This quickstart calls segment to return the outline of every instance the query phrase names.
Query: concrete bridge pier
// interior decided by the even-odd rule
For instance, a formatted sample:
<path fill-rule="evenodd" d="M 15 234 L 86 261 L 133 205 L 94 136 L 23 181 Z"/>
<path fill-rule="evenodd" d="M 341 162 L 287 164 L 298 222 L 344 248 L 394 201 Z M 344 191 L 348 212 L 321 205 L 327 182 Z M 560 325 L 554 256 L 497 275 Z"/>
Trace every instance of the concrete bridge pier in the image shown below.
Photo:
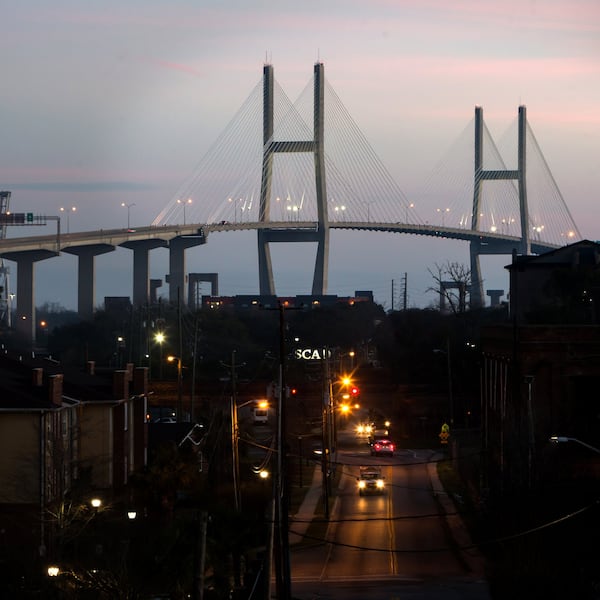
<path fill-rule="evenodd" d="M 157 292 L 158 288 L 162 287 L 163 282 L 162 279 L 150 279 L 150 304 L 157 304 Z"/>
<path fill-rule="evenodd" d="M 470 271 L 471 275 L 470 296 L 470 308 L 473 309 L 482 308 L 484 304 L 483 285 L 483 279 L 481 269 L 480 260 L 481 246 L 479 242 L 471 241 L 470 244 Z"/>
<path fill-rule="evenodd" d="M 186 304 L 186 296 L 185 275 L 186 271 L 185 256 L 185 249 L 206 243 L 205 236 L 181 236 L 173 238 L 169 242 L 169 273 L 166 279 L 169 285 L 169 302 L 173 304 L 181 303 Z"/>
<path fill-rule="evenodd" d="M 15 328 L 18 333 L 22 335 L 25 339 L 33 344 L 36 338 L 35 282 L 35 263 L 39 261 L 58 256 L 58 252 L 46 250 L 28 250 L 30 251 L 4 253 L 2 257 L 8 260 L 13 261 L 17 264 L 17 313 L 15 321 Z"/>
<path fill-rule="evenodd" d="M 211 284 L 211 296 L 218 296 L 218 273 L 188 273 L 188 305 L 191 311 L 201 308 L 201 302 L 197 303 L 198 287 L 198 283 L 203 282 L 207 282 Z"/>
<path fill-rule="evenodd" d="M 81 319 L 88 320 L 92 318 L 95 310 L 95 296 L 96 290 L 95 267 L 95 256 L 114 251 L 116 246 L 108 244 L 94 244 L 90 245 L 64 248 L 63 252 L 78 256 L 78 280 L 77 284 L 78 306 L 78 314 Z"/>
<path fill-rule="evenodd" d="M 120 246 L 133 250 L 133 303 L 134 307 L 140 307 L 146 305 L 150 300 L 150 280 L 149 257 L 149 251 L 156 248 L 169 246 L 166 241 L 158 239 L 150 239 L 146 240 L 127 241 Z"/>

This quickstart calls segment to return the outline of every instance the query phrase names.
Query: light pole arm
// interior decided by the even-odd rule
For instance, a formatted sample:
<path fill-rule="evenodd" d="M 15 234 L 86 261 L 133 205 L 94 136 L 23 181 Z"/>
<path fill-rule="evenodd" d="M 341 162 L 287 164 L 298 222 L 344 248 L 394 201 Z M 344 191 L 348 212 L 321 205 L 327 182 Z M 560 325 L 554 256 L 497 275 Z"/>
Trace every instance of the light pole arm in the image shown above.
<path fill-rule="evenodd" d="M 583 446 L 596 453 L 600 454 L 600 449 L 597 448 L 587 443 L 575 438 L 564 436 L 551 436 L 549 439 L 550 442 L 555 443 L 574 442 L 579 444 Z"/>

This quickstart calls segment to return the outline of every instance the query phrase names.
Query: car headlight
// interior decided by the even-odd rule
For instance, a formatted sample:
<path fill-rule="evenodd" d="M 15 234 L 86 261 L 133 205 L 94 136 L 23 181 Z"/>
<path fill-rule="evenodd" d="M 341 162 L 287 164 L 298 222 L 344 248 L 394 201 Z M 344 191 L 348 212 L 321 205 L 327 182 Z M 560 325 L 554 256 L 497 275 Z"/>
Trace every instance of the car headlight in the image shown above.
<path fill-rule="evenodd" d="M 358 484 L 358 487 L 361 488 L 361 489 L 366 487 L 366 482 L 364 480 L 360 480 Z"/>
<path fill-rule="evenodd" d="M 384 481 L 380 479 L 379 478 L 376 482 L 376 487 L 379 489 L 383 489 L 385 484 L 384 485 Z"/>

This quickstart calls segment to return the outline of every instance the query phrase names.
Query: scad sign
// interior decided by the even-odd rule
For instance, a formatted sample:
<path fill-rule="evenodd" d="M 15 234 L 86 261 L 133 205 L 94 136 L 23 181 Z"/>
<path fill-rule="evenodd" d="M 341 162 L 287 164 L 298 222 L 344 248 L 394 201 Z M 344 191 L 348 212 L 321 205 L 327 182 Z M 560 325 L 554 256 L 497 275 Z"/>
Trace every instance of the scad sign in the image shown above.
<path fill-rule="evenodd" d="M 294 358 L 300 360 L 322 360 L 327 358 L 331 358 L 332 354 L 330 349 L 326 348 L 299 348 L 294 351 Z"/>

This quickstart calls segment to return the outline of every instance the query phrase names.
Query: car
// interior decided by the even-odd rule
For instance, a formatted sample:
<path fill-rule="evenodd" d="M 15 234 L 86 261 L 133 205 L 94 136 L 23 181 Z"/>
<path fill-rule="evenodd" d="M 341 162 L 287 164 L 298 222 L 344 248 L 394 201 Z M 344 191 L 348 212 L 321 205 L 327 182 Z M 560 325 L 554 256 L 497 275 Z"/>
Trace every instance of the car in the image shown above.
<path fill-rule="evenodd" d="M 164 417 L 160 417 L 153 422 L 158 423 L 177 423 L 177 419 L 175 417 L 171 416 L 166 416 Z"/>
<path fill-rule="evenodd" d="M 389 433 L 388 429 L 380 428 L 372 428 L 368 436 L 368 442 L 371 446 L 377 441 L 383 439 L 388 439 Z"/>
<path fill-rule="evenodd" d="M 381 468 L 377 466 L 361 466 L 359 469 L 359 477 L 357 478 L 359 495 L 362 496 L 368 494 L 383 494 L 385 491 L 385 482 L 381 472 Z"/>
<path fill-rule="evenodd" d="M 370 435 L 372 430 L 372 425 L 369 423 L 359 423 L 356 427 L 356 432 L 358 436 Z"/>
<path fill-rule="evenodd" d="M 387 439 L 379 439 L 375 440 L 371 447 L 371 455 L 373 456 L 388 455 L 393 457 L 395 450 L 395 445 L 391 440 Z"/>

